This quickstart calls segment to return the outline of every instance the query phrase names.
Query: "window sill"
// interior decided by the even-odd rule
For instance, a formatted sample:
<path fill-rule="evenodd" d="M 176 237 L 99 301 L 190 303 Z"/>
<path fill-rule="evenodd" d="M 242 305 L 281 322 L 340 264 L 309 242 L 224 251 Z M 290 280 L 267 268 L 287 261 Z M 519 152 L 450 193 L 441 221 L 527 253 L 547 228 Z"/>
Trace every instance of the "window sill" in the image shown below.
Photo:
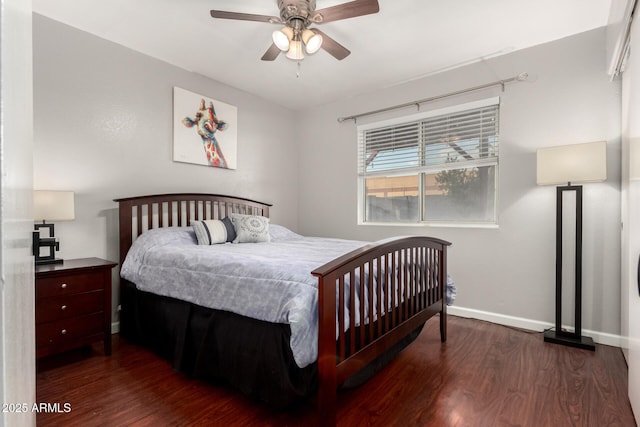
<path fill-rule="evenodd" d="M 499 229 L 499 225 L 493 223 L 489 224 L 477 223 L 436 223 L 430 222 L 408 223 L 365 222 L 358 222 L 358 226 L 374 226 L 378 227 L 382 226 L 397 227 L 416 227 L 439 228 L 463 228 L 468 229 L 472 228 L 477 229 Z"/>

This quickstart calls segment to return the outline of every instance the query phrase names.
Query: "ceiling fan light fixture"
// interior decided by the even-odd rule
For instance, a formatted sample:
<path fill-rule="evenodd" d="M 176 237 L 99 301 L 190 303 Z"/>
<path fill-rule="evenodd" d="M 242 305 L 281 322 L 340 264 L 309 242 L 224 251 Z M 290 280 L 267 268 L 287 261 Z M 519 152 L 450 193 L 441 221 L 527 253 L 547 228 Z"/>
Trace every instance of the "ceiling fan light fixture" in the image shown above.
<path fill-rule="evenodd" d="M 288 51 L 290 46 L 290 42 L 293 37 L 293 30 L 289 27 L 283 27 L 282 29 L 274 31 L 272 34 L 272 38 L 275 45 L 282 51 Z"/>
<path fill-rule="evenodd" d="M 317 52 L 321 48 L 323 40 L 322 36 L 306 28 L 302 33 L 302 39 L 305 45 L 306 52 L 309 54 L 313 54 Z"/>
<path fill-rule="evenodd" d="M 304 56 L 302 48 L 302 42 L 299 38 L 291 40 L 289 49 L 286 54 L 286 57 L 292 60 L 296 60 L 298 61 L 304 59 Z"/>
<path fill-rule="evenodd" d="M 262 61 L 273 61 L 282 51 L 290 59 L 299 61 L 303 59 L 305 53 L 313 54 L 321 48 L 338 60 L 342 60 L 352 53 L 343 46 L 317 28 L 306 31 L 310 25 L 327 23 L 372 14 L 379 13 L 379 0 L 351 0 L 337 5 L 316 9 L 316 0 L 277 0 L 279 16 L 273 16 L 258 14 L 233 12 L 221 10 L 210 10 L 211 17 L 218 19 L 242 20 L 284 25 L 285 27 L 272 33 L 273 42 L 262 56 Z"/>

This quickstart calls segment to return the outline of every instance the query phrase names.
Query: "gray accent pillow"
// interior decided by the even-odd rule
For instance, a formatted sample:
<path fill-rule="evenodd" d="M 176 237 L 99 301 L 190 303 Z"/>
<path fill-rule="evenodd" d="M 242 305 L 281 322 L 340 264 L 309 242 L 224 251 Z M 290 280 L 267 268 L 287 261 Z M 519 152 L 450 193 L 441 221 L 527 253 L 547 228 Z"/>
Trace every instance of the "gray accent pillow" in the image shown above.
<path fill-rule="evenodd" d="M 222 219 L 227 231 L 227 237 L 226 241 L 228 242 L 232 242 L 236 238 L 236 234 L 235 229 L 230 218 L 226 217 Z"/>
<path fill-rule="evenodd" d="M 269 227 L 269 218 L 261 216 L 236 214 L 231 214 L 231 219 L 236 233 L 236 237 L 233 241 L 233 243 L 250 243 L 269 242 L 270 240 Z"/>

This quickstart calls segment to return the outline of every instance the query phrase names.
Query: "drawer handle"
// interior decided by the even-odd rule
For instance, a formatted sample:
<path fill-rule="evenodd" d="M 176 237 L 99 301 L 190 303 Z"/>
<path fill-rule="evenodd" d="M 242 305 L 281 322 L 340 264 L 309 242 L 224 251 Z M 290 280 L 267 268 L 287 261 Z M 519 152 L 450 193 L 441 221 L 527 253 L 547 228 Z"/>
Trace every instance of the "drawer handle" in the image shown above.
<path fill-rule="evenodd" d="M 61 332 L 62 335 L 66 335 L 67 331 L 66 329 L 62 329 Z"/>
<path fill-rule="evenodd" d="M 67 284 L 65 283 L 64 282 L 61 286 L 62 289 L 66 289 L 67 288 Z"/>
<path fill-rule="evenodd" d="M 61 311 L 62 309 L 63 311 L 67 309 L 67 306 L 66 305 L 62 305 L 61 307 Z"/>

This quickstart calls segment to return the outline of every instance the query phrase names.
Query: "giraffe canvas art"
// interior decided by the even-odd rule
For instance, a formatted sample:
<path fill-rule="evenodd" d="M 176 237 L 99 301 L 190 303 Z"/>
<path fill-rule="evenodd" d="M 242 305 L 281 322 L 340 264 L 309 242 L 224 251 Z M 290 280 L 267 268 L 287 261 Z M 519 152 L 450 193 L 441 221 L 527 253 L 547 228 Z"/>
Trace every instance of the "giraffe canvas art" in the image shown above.
<path fill-rule="evenodd" d="M 223 102 L 176 87 L 174 87 L 174 109 L 173 120 L 174 138 L 173 155 L 174 161 L 191 163 L 214 167 L 229 169 L 236 169 L 237 163 L 237 108 Z"/>

